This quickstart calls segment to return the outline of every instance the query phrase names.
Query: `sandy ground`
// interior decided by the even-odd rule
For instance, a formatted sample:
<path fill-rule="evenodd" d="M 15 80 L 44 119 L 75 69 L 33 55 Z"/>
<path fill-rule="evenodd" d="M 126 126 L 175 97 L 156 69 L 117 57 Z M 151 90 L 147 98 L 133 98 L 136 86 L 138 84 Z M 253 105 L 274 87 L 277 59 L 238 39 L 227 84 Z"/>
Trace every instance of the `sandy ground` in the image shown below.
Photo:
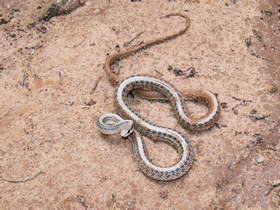
<path fill-rule="evenodd" d="M 85 5 L 64 16 L 53 17 L 45 23 L 32 26 L 45 12 L 52 1 L 12 0 L 1 0 L 0 5 L 0 90 L 1 94 L 0 115 L 0 209 L 183 209 L 280 209 L 280 161 L 279 98 L 280 27 L 279 23 L 280 5 L 271 0 L 261 4 L 257 1 L 230 0 L 226 1 L 163 1 L 159 0 L 141 1 L 114 1 L 88 0 Z M 137 73 L 147 73 L 167 80 L 181 90 L 191 88 L 204 88 L 216 93 L 223 106 L 222 113 L 217 126 L 208 131 L 195 133 L 184 130 L 178 124 L 169 105 L 156 102 L 149 102 L 136 98 L 132 101 L 134 108 L 141 110 L 141 114 L 154 122 L 180 130 L 192 143 L 195 155 L 195 162 L 189 173 L 181 179 L 167 183 L 160 183 L 149 179 L 140 172 L 130 150 L 131 143 L 117 136 L 108 138 L 99 134 L 95 122 L 100 114 L 117 111 L 114 105 L 114 88 L 103 73 L 103 64 L 107 55 L 117 51 L 140 32 L 145 32 L 130 45 L 174 32 L 184 25 L 181 18 L 160 19 L 164 14 L 179 12 L 187 14 L 193 20 L 189 31 L 178 38 L 142 51 L 121 61 L 117 67 L 122 78 Z M 153 162 L 165 166 L 176 161 L 178 157 L 175 151 L 167 145 L 146 140 Z M 193 66 L 197 73 L 194 77 L 178 76 L 166 69 L 169 65 L 185 70 Z M 204 112 L 206 108 L 193 104 L 188 104 L 195 115 Z"/>

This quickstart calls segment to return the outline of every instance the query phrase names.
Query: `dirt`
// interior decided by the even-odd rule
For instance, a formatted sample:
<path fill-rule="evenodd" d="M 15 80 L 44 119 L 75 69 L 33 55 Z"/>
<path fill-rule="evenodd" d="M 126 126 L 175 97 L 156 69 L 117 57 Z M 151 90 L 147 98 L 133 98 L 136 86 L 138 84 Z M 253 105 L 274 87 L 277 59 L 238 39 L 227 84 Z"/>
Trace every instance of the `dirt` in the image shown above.
<path fill-rule="evenodd" d="M 280 119 L 280 82 L 280 38 L 280 4 L 273 0 L 261 1 L 243 1 L 239 0 L 217 1 L 210 0 L 198 1 L 161 1 L 157 0 L 145 1 L 75 1 L 75 7 L 67 6 L 67 12 L 59 11 L 58 15 L 46 16 L 53 0 L 37 1 L 1 0 L 0 5 L 0 90 L 1 94 L 0 115 L 0 209 L 280 209 L 280 203 Z M 101 135 L 95 123 L 98 116 L 105 113 L 118 111 L 114 105 L 114 88 L 108 81 L 103 71 L 103 64 L 107 55 L 141 42 L 173 33 L 183 26 L 183 20 L 178 17 L 163 19 L 159 17 L 175 12 L 180 12 L 188 15 L 192 22 L 189 31 L 180 37 L 142 51 L 120 61 L 116 67 L 122 78 L 138 73 L 150 74 L 169 81 L 180 90 L 194 88 L 208 89 L 217 94 L 222 106 L 222 113 L 217 125 L 208 131 L 195 133 L 181 129 L 169 105 L 135 98 L 130 102 L 144 116 L 153 122 L 179 130 L 188 138 L 194 148 L 195 162 L 189 173 L 176 181 L 164 183 L 154 181 L 141 174 L 130 150 L 131 143 L 117 136 L 109 137 Z M 175 162 L 178 157 L 175 151 L 167 145 L 152 142 L 146 139 L 148 149 L 154 162 L 160 165 L 167 165 Z M 187 104 L 194 116 L 206 113 L 206 108 L 192 103 Z"/>

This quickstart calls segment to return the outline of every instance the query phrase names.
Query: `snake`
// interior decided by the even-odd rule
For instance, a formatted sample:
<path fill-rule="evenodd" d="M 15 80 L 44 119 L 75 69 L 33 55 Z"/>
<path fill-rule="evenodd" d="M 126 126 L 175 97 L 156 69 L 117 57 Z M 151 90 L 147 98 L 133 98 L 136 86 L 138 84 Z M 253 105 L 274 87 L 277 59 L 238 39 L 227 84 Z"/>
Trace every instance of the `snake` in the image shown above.
<path fill-rule="evenodd" d="M 128 101 L 129 94 L 134 90 L 144 87 L 160 93 L 166 97 L 170 102 L 181 125 L 187 129 L 196 130 L 202 130 L 212 125 L 218 116 L 219 115 L 218 102 L 214 94 L 212 95 L 214 103 L 214 108 L 209 117 L 198 120 L 194 123 L 192 118 L 188 117 L 188 112 L 184 104 L 184 99 L 179 91 L 178 91 L 171 85 L 164 81 L 147 75 L 134 75 L 123 80 L 119 85 L 116 92 L 116 100 L 120 110 L 121 115 L 129 119 L 123 119 L 118 115 L 110 113 L 100 116 L 97 121 L 97 125 L 102 133 L 107 135 L 119 133 L 120 132 L 122 137 L 129 137 L 133 143 L 133 152 L 141 171 L 150 178 L 161 181 L 169 181 L 177 179 L 186 174 L 191 167 L 193 162 L 191 145 L 188 140 L 180 133 L 173 129 L 157 125 L 144 119 L 140 114 L 131 108 Z M 161 167 L 153 163 L 150 159 L 144 142 L 139 133 L 151 139 L 164 141 L 174 147 L 180 156 L 180 160 L 174 165 L 167 167 Z"/>
<path fill-rule="evenodd" d="M 190 19 L 184 15 L 176 13 L 172 13 L 164 17 L 179 16 L 185 18 L 186 22 L 184 28 L 176 33 L 165 37 L 153 40 L 114 54 L 107 57 L 104 65 L 104 69 L 110 81 L 113 85 L 118 85 L 116 93 L 116 101 L 122 117 L 113 113 L 109 113 L 102 115 L 97 119 L 96 123 L 102 134 L 110 135 L 120 133 L 123 138 L 129 138 L 133 143 L 133 152 L 141 171 L 150 178 L 161 181 L 169 181 L 178 179 L 187 173 L 191 167 L 193 162 L 193 154 L 191 145 L 188 139 L 184 135 L 173 129 L 157 125 L 144 119 L 143 117 L 129 106 L 128 97 L 131 92 L 135 92 L 143 98 L 152 99 L 161 99 L 169 101 L 175 112 L 180 124 L 185 128 L 189 130 L 201 131 L 211 128 L 220 116 L 220 106 L 216 95 L 207 90 L 185 90 L 180 92 L 167 82 L 149 75 L 134 75 L 122 80 L 119 77 L 113 70 L 112 65 L 116 60 L 129 55 L 147 47 L 167 41 L 185 33 L 190 25 Z M 162 167 L 152 163 L 144 142 L 140 134 L 155 140 L 163 141 L 173 146 L 180 156 L 180 160 L 172 166 Z M 205 115 L 197 118 L 189 117 L 189 113 L 185 106 L 184 101 L 190 99 L 207 104 L 209 112 Z"/>

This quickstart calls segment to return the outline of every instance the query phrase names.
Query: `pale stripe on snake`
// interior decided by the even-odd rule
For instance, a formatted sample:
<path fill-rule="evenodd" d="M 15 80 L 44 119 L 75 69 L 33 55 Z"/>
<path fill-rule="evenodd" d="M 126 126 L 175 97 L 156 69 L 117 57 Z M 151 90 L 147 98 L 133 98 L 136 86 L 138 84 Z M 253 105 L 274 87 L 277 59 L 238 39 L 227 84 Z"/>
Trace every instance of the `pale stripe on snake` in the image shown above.
<path fill-rule="evenodd" d="M 117 102 L 123 116 L 130 120 L 124 120 L 117 115 L 113 114 L 107 114 L 100 117 L 97 121 L 97 125 L 104 134 L 113 134 L 120 131 L 123 137 L 128 136 L 133 142 L 133 151 L 142 172 L 153 179 L 164 181 L 168 181 L 176 179 L 182 176 L 191 168 L 193 160 L 192 157 L 191 146 L 187 139 L 180 133 L 172 129 L 166 127 L 158 126 L 144 119 L 129 106 L 127 98 L 130 92 L 136 89 L 146 88 L 158 91 L 166 97 L 170 102 L 175 111 L 180 123 L 187 129 L 196 130 L 202 130 L 211 127 L 217 119 L 219 115 L 219 104 L 215 95 L 208 91 L 201 91 L 201 98 L 207 102 L 209 106 L 209 112 L 205 117 L 201 118 L 193 119 L 187 116 L 187 112 L 184 103 L 184 98 L 182 98 L 180 93 L 176 90 L 168 83 L 153 77 L 144 75 L 138 75 L 136 76 L 128 77 L 119 84 L 116 94 Z M 165 141 L 174 147 L 180 155 L 180 160 L 174 165 L 167 167 L 161 167 L 156 165 L 151 162 L 147 153 L 145 145 L 138 132 L 150 138 Z M 134 133 L 133 130 L 132 120 L 135 127 Z"/>

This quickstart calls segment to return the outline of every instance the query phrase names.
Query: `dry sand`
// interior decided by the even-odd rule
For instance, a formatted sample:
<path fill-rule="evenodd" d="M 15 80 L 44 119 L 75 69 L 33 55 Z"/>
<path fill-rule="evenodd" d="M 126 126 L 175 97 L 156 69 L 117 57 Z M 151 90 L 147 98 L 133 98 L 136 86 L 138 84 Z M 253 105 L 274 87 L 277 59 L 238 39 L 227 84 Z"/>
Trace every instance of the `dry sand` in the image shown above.
<path fill-rule="evenodd" d="M 88 0 L 85 5 L 64 16 L 53 17 L 45 23 L 34 26 L 29 25 L 39 19 L 50 5 L 51 0 L 39 1 L 1 0 L 0 5 L 0 90 L 1 94 L 0 115 L 0 209 L 171 209 L 280 209 L 280 186 L 279 99 L 280 28 L 279 24 L 280 6 L 276 0 L 258 1 L 233 0 L 221 1 L 208 0 L 194 1 L 165 0 L 135 1 Z M 195 154 L 195 162 L 189 173 L 183 178 L 173 182 L 161 183 L 149 179 L 140 172 L 130 150 L 131 144 L 117 136 L 108 138 L 100 135 L 94 122 L 100 114 L 117 111 L 114 105 L 114 88 L 103 73 L 103 65 L 106 55 L 125 48 L 124 44 L 140 33 L 145 32 L 130 45 L 174 32 L 184 25 L 181 18 L 160 19 L 160 17 L 172 12 L 183 12 L 191 18 L 192 23 L 188 32 L 178 38 L 142 51 L 121 61 L 117 67 L 122 78 L 137 73 L 148 73 L 167 80 L 179 89 L 200 88 L 208 89 L 217 94 L 223 106 L 222 113 L 217 126 L 206 132 L 194 133 L 184 130 L 178 124 L 169 105 L 156 102 L 149 102 L 135 98 L 132 102 L 135 108 L 141 110 L 141 114 L 156 123 L 178 129 L 192 142 Z M 162 165 L 172 164 L 178 158 L 176 152 L 166 144 L 146 140 L 153 162 Z M 177 76 L 166 69 L 170 65 L 185 70 L 193 66 L 198 73 L 193 77 Z M 206 108 L 193 104 L 187 104 L 194 113 L 204 112 Z"/>

